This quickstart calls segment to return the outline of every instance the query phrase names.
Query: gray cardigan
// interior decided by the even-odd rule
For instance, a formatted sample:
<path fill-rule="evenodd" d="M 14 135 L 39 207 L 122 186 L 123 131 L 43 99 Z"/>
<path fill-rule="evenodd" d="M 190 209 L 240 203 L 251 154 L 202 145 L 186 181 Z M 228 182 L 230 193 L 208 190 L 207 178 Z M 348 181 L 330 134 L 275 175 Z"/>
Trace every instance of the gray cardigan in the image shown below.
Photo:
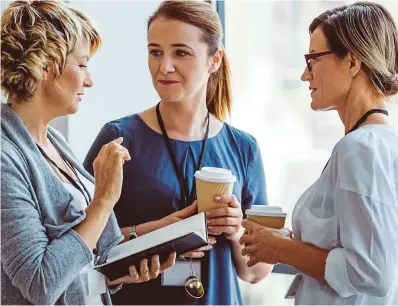
<path fill-rule="evenodd" d="M 1 300 L 1 304 L 84 304 L 84 295 L 85 289 L 78 276 L 81 270 L 92 261 L 92 253 L 83 240 L 72 228 L 86 218 L 85 211 L 79 211 L 70 205 L 72 197 L 49 167 L 26 128 L 15 112 L 7 104 L 1 104 L 1 111 Z M 102 263 L 111 247 L 117 245 L 123 239 L 114 214 L 112 214 L 97 244 L 97 249 Z M 49 127 L 48 135 L 62 151 L 70 162 L 88 179 L 93 182 L 92 178 L 75 158 L 63 137 L 53 129 Z M 105 303 L 110 304 L 109 292 L 103 296 Z"/>

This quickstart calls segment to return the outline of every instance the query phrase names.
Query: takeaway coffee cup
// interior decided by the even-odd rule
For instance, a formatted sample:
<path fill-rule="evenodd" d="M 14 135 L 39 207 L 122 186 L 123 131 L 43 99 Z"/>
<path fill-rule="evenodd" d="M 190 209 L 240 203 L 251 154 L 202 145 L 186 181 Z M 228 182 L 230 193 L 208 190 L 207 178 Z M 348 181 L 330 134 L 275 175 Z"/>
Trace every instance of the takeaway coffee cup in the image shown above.
<path fill-rule="evenodd" d="M 195 173 L 196 190 L 197 194 L 198 208 L 198 213 L 203 212 L 223 207 L 227 207 L 229 205 L 226 203 L 219 203 L 215 201 L 215 197 L 221 195 L 228 195 L 232 194 L 234 182 L 236 181 L 236 177 L 232 173 L 230 170 L 221 168 L 209 167 L 203 167 Z"/>
<path fill-rule="evenodd" d="M 280 229 L 284 227 L 287 213 L 283 211 L 282 207 L 262 205 L 253 205 L 250 209 L 246 210 L 247 219 L 255 222 L 267 227 L 276 229 Z"/>

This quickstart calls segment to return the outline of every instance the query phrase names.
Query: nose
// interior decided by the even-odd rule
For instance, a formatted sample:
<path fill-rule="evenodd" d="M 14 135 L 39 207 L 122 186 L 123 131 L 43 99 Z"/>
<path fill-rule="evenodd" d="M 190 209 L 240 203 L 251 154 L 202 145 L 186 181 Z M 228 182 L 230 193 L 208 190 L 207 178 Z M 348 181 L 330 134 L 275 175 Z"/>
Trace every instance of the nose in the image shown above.
<path fill-rule="evenodd" d="M 86 68 L 85 72 L 85 76 L 84 83 L 83 82 L 84 87 L 88 87 L 89 88 L 93 86 L 93 82 L 91 76 L 91 75 L 88 69 Z"/>
<path fill-rule="evenodd" d="M 304 81 L 310 81 L 312 78 L 312 74 L 308 69 L 308 67 L 305 67 L 304 71 L 301 77 L 301 80 Z"/>
<path fill-rule="evenodd" d="M 172 58 L 171 58 L 167 56 L 163 56 L 161 63 L 160 70 L 161 73 L 165 75 L 169 73 L 175 72 L 175 69 Z"/>

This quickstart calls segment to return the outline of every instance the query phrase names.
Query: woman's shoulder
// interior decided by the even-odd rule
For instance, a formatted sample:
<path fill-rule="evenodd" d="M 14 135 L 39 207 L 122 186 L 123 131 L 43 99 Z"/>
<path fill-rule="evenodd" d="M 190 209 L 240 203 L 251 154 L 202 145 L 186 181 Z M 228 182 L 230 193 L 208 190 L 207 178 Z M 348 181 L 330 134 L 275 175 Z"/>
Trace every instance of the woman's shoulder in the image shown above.
<path fill-rule="evenodd" d="M 1 138 L 1 150 L 2 158 L 8 156 L 12 157 L 14 160 L 25 161 L 22 152 L 18 146 L 2 133 Z"/>
<path fill-rule="evenodd" d="M 10 161 L 12 160 L 15 165 L 23 165 L 23 164 L 27 165 L 27 162 L 23 152 L 22 148 L 18 146 L 18 144 L 9 137 L 7 133 L 6 134 L 2 128 L 1 135 L 1 156 L 3 167 L 5 162 L 9 159 Z"/>
<path fill-rule="evenodd" d="M 2 103 L 0 104 L 1 112 L 1 147 L 2 157 L 4 153 L 5 154 L 19 158 L 23 159 L 22 151 L 20 147 L 24 139 L 18 134 L 23 134 L 23 127 L 19 121 L 17 116 L 12 110 L 9 105 Z M 25 134 L 21 136 L 26 136 Z"/>
<path fill-rule="evenodd" d="M 345 136 L 336 146 L 332 157 L 332 161 L 336 166 L 340 188 L 375 198 L 379 201 L 385 203 L 396 197 L 395 193 L 398 187 L 397 171 L 398 167 L 398 131 L 394 127 L 386 125 L 367 125 Z"/>
<path fill-rule="evenodd" d="M 372 152 L 383 155 L 390 154 L 398 159 L 398 130 L 394 127 L 390 125 L 372 124 L 361 127 L 357 130 L 350 133 L 341 139 L 336 145 L 334 151 L 341 157 L 352 155 L 353 153 L 361 155 L 368 155 Z"/>
<path fill-rule="evenodd" d="M 242 149 L 246 151 L 250 151 L 250 152 L 258 150 L 258 144 L 256 138 L 250 134 L 231 125 L 227 123 L 224 123 L 224 126 L 221 132 L 223 136 L 229 138 L 228 140 L 234 142 Z"/>
<path fill-rule="evenodd" d="M 130 132 L 136 132 L 136 130 L 140 128 L 142 124 L 142 121 L 139 114 L 135 113 L 108 122 L 104 125 L 103 129 L 110 131 L 112 131 L 118 135 L 119 137 Z"/>
<path fill-rule="evenodd" d="M 31 171 L 26 157 L 23 150 L 16 145 L 13 141 L 8 138 L 2 133 L 1 140 L 1 165 L 2 179 L 7 182 L 12 184 L 16 183 L 12 180 L 22 177 L 29 178 L 31 177 Z"/>

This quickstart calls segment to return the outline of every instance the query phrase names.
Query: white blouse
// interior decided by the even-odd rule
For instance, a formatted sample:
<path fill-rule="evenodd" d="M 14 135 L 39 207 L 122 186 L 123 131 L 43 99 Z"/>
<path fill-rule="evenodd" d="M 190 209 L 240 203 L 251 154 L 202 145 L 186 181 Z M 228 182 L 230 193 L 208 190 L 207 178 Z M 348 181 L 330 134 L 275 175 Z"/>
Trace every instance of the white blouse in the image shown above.
<path fill-rule="evenodd" d="M 103 305 L 101 294 L 106 293 L 106 288 L 105 277 L 100 273 L 93 269 L 94 265 L 94 253 L 93 256 L 93 261 L 83 268 L 79 276 L 84 288 L 86 296 L 85 299 L 85 305 Z M 86 200 L 81 192 L 75 188 L 72 184 L 68 183 L 64 183 L 64 185 L 73 197 L 73 199 L 70 205 L 74 205 L 77 210 L 86 210 L 87 206 Z M 85 186 L 91 197 L 93 197 L 95 187 L 93 183 L 88 180 L 82 175 L 78 173 L 79 178 Z"/>
<path fill-rule="evenodd" d="M 329 164 L 318 180 L 299 198 L 293 213 L 293 231 L 296 239 L 330 251 L 326 263 L 325 277 L 327 284 L 323 285 L 311 277 L 304 275 L 296 294 L 296 304 L 398 304 L 398 130 L 388 125 L 366 125 L 347 135 L 335 145 Z"/>

